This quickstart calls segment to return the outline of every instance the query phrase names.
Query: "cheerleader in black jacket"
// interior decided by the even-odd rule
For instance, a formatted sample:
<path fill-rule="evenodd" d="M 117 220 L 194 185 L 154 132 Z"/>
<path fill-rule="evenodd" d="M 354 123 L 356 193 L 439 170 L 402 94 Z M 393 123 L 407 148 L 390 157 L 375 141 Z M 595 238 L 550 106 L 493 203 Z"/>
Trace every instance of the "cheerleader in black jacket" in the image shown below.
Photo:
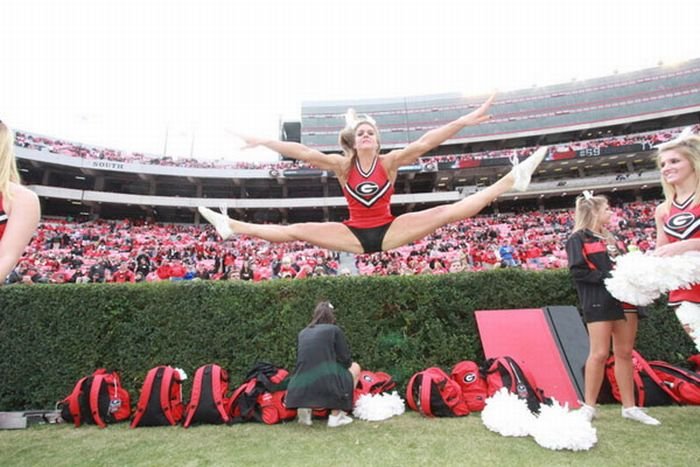
<path fill-rule="evenodd" d="M 607 199 L 602 196 L 594 196 L 588 191 L 576 199 L 575 223 L 574 230 L 566 244 L 569 268 L 575 284 L 589 335 L 590 350 L 585 366 L 585 400 L 579 412 L 589 420 L 595 419 L 596 411 L 595 406 L 604 377 L 605 364 L 609 356 L 612 337 L 612 349 L 615 356 L 615 374 L 621 396 L 623 417 L 651 425 L 660 425 L 659 421 L 651 417 L 635 405 L 633 382 L 632 352 L 637 332 L 638 316 L 636 309 L 627 309 L 607 291 L 603 280 L 612 272 L 615 257 L 623 252 L 624 246 L 618 243 L 606 227 L 612 216 Z"/>

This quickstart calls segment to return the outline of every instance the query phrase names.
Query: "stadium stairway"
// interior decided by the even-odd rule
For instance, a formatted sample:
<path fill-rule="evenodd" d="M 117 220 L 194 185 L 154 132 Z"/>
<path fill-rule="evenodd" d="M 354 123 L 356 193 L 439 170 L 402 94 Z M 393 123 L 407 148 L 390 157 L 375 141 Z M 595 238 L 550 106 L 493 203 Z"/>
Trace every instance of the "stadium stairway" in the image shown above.
<path fill-rule="evenodd" d="M 349 270 L 351 275 L 358 275 L 359 273 L 355 264 L 355 255 L 350 253 L 342 252 L 341 251 L 339 259 L 339 272 L 345 268 Z"/>

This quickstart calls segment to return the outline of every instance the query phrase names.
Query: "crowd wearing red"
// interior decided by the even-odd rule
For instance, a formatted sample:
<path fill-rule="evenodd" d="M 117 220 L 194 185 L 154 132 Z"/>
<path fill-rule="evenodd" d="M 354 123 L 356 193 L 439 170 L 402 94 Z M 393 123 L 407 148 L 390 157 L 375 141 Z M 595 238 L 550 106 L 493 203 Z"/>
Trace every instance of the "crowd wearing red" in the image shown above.
<path fill-rule="evenodd" d="M 200 279 L 211 280 L 265 280 L 281 278 L 303 278 L 324 275 L 350 274 L 350 268 L 342 267 L 337 253 L 300 242 L 275 244 L 240 235 L 222 243 L 210 226 L 175 224 L 147 224 L 128 221 L 96 221 L 77 223 L 62 219 L 44 219 L 15 269 L 8 278 L 9 283 L 124 282 Z M 478 271 L 501 267 L 498 248 L 507 242 L 514 247 L 513 255 L 518 267 L 530 269 L 553 269 L 567 267 L 564 243 L 573 225 L 572 210 L 481 215 L 448 225 L 421 240 L 391 251 L 355 256 L 355 269 L 362 275 L 438 274 L 465 271 Z M 655 202 L 634 202 L 614 208 L 617 231 L 631 247 L 645 251 L 653 248 Z"/>

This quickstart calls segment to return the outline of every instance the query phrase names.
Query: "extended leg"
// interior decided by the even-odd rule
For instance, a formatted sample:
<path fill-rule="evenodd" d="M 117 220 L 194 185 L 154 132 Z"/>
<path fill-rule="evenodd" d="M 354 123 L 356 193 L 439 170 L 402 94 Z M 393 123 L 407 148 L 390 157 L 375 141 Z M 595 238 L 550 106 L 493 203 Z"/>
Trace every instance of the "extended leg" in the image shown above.
<path fill-rule="evenodd" d="M 526 189 L 532 174 L 547 153 L 547 147 L 542 147 L 522 163 L 516 164 L 513 170 L 493 184 L 457 202 L 417 212 L 404 214 L 398 217 L 389 228 L 386 234 L 381 248 L 386 251 L 409 243 L 430 234 L 440 227 L 444 225 L 474 216 L 501 195 L 515 188 L 522 190 Z"/>
<path fill-rule="evenodd" d="M 338 251 L 344 251 L 357 254 L 362 253 L 363 249 L 359 241 L 355 236 L 344 224 L 335 222 L 313 223 L 303 223 L 287 225 L 274 225 L 249 223 L 228 218 L 225 214 L 221 214 L 200 206 L 199 211 L 216 229 L 224 240 L 235 234 L 243 234 L 277 243 L 281 242 L 304 241 L 320 247 Z"/>

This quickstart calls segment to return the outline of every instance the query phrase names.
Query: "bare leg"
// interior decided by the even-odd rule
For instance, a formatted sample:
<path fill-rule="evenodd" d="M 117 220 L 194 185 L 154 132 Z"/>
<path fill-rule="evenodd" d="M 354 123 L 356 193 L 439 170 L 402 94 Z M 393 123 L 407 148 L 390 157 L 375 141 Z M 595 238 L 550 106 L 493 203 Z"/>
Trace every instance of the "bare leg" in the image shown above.
<path fill-rule="evenodd" d="M 642 409 L 636 406 L 636 402 L 634 398 L 634 379 L 633 381 L 634 370 L 632 358 L 632 353 L 637 332 L 638 316 L 634 313 L 626 313 L 627 321 L 616 321 L 613 328 L 613 346 L 615 357 L 615 374 L 620 392 L 622 405 L 621 414 L 623 418 L 640 422 L 649 425 L 657 426 L 661 424 L 658 420 L 650 416 Z"/>
<path fill-rule="evenodd" d="M 514 182 L 514 175 L 511 172 L 490 186 L 461 200 L 452 204 L 440 206 L 422 211 L 404 214 L 396 218 L 388 230 L 382 244 L 382 250 L 390 250 L 424 237 L 444 225 L 474 216 L 499 196 L 511 190 Z"/>
<path fill-rule="evenodd" d="M 344 224 L 336 222 L 312 223 L 303 223 L 288 225 L 279 225 L 257 224 L 231 219 L 225 214 L 216 212 L 208 208 L 200 207 L 199 212 L 213 225 L 224 240 L 228 239 L 234 234 L 244 234 L 276 243 L 283 242 L 304 241 L 320 247 L 338 251 L 346 251 L 352 253 L 363 253 L 363 248 L 358 239 Z"/>
<path fill-rule="evenodd" d="M 585 365 L 584 386 L 585 384 L 584 393 L 585 403 L 593 408 L 596 404 L 597 400 L 604 377 L 605 365 L 610 353 L 610 341 L 614 322 L 608 321 L 601 321 L 599 322 L 588 323 L 588 327 L 590 348 L 588 357 Z"/>
<path fill-rule="evenodd" d="M 354 389 L 357 385 L 357 381 L 358 381 L 361 370 L 361 368 L 359 364 L 355 362 L 352 362 L 352 363 L 349 369 L 348 369 L 352 376 L 353 380 L 353 387 Z"/>
<path fill-rule="evenodd" d="M 635 406 L 634 391 L 632 353 L 636 336 L 638 323 L 638 317 L 636 313 L 625 313 L 627 321 L 619 320 L 614 322 L 613 327 L 613 350 L 615 357 L 615 376 L 620 392 L 622 405 L 626 408 Z"/>

